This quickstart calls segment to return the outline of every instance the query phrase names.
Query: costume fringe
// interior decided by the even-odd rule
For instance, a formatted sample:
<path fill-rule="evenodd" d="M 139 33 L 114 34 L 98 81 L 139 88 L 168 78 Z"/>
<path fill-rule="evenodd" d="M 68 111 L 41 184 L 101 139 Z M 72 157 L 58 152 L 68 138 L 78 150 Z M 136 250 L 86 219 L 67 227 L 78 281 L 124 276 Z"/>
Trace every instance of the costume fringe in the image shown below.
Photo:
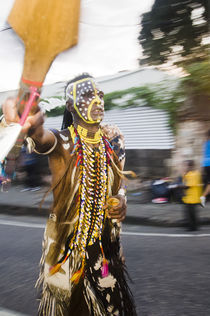
<path fill-rule="evenodd" d="M 74 198 L 77 191 L 78 191 L 79 185 L 79 181 L 75 184 L 74 182 L 74 189 L 71 196 L 70 197 L 68 201 L 66 209 L 68 209 L 69 210 L 71 206 L 73 199 Z"/>
<path fill-rule="evenodd" d="M 45 285 L 42 291 L 42 298 L 41 298 L 39 307 L 38 311 L 38 315 L 41 316 L 64 316 L 68 315 L 68 311 L 70 298 L 69 295 L 65 295 L 63 291 L 57 288 L 56 287 L 55 291 L 46 285 Z"/>
<path fill-rule="evenodd" d="M 72 277 L 75 273 L 76 272 L 81 268 L 82 259 L 79 253 L 76 249 L 74 249 L 71 254 L 70 263 L 70 274 Z M 73 287 L 74 283 L 71 283 L 72 287 Z"/>
<path fill-rule="evenodd" d="M 46 251 L 47 243 L 45 238 L 45 234 L 44 233 L 44 238 L 42 242 L 42 255 L 39 263 L 40 273 L 39 271 L 39 276 L 36 282 L 35 287 L 35 288 L 40 289 L 44 281 L 44 267 L 46 256 Z"/>
<path fill-rule="evenodd" d="M 86 277 L 84 280 L 84 289 L 83 294 L 85 298 L 89 311 L 90 315 L 98 316 L 107 315 L 107 313 L 103 305 L 96 296 L 92 288 L 91 287 L 89 280 Z"/>
<path fill-rule="evenodd" d="M 45 281 L 44 267 L 46 256 L 46 241 L 44 238 L 42 245 L 43 249 L 42 256 L 40 262 L 40 270 L 39 277 L 35 285 L 36 289 L 41 289 L 40 291 L 41 297 L 39 305 L 38 314 L 40 316 L 67 316 L 68 314 L 68 306 L 70 299 L 71 293 L 54 286 L 48 285 Z"/>
<path fill-rule="evenodd" d="M 104 236 L 103 243 L 104 247 L 104 251 L 108 260 L 110 261 L 113 271 L 114 272 L 110 271 L 116 278 L 118 280 L 119 294 L 121 298 L 122 304 L 122 310 L 119 316 L 137 316 L 135 305 L 132 293 L 127 283 L 126 276 L 131 280 L 128 274 L 126 266 L 122 259 L 121 250 L 120 240 L 119 235 L 119 228 L 114 226 L 111 230 L 111 227 L 107 225 L 106 226 L 103 236 Z M 109 239 L 109 237 L 111 233 L 112 237 L 112 240 Z"/>

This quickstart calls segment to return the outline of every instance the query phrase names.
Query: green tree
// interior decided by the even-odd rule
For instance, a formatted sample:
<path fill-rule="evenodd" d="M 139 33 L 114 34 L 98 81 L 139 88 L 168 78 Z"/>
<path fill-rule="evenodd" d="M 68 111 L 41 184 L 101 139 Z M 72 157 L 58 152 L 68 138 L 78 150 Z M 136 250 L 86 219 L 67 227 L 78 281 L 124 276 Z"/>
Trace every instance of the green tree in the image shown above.
<path fill-rule="evenodd" d="M 140 64 L 155 65 L 163 64 L 171 60 L 176 64 L 188 64 L 192 62 L 204 60 L 208 56 L 209 50 L 209 45 L 203 43 L 203 38 L 209 36 L 209 24 L 210 0 L 155 0 L 154 4 L 150 12 L 143 13 L 141 24 L 142 28 L 138 39 L 143 49 L 143 58 L 140 60 Z"/>
<path fill-rule="evenodd" d="M 190 120 L 205 121 L 210 121 L 210 91 L 209 87 L 210 79 L 210 64 L 207 60 L 202 62 L 192 63 L 186 67 L 186 71 L 188 75 L 182 79 L 179 86 L 185 96 L 185 101 L 179 109 L 177 109 L 177 117 L 182 121 Z"/>
<path fill-rule="evenodd" d="M 186 69 L 188 76 L 184 77 L 181 82 L 184 89 L 189 92 L 189 89 L 192 95 L 204 95 L 210 98 L 210 87 L 209 89 L 210 81 L 210 63 L 206 60 L 202 62 L 193 63 L 187 66 Z"/>

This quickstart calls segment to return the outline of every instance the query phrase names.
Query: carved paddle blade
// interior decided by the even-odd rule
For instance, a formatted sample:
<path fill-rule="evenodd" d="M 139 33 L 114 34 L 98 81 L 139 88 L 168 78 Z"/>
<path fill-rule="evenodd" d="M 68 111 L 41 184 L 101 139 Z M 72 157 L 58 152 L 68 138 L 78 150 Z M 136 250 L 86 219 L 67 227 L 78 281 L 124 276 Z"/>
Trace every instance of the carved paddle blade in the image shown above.
<path fill-rule="evenodd" d="M 16 0 L 8 18 L 8 22 L 23 41 L 25 46 L 25 56 L 23 73 L 23 77 L 29 80 L 43 82 L 47 72 L 55 56 L 61 52 L 77 44 L 78 38 L 78 28 L 80 5 L 80 0 L 32 0 L 28 1 L 24 0 Z"/>

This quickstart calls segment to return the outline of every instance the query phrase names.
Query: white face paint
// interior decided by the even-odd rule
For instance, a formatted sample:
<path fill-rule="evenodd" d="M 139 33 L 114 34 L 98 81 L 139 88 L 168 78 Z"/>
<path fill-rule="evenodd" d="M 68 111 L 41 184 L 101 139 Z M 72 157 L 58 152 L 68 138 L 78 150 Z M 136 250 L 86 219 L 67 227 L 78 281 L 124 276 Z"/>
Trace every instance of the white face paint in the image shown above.
<path fill-rule="evenodd" d="M 95 82 L 90 78 L 86 78 L 71 84 L 67 87 L 66 94 L 68 99 L 70 98 L 73 102 L 75 110 L 76 110 L 78 115 L 86 122 L 91 124 L 92 123 L 99 123 L 103 119 L 104 113 L 104 101 L 103 97 L 104 95 L 102 91 L 96 87 Z"/>

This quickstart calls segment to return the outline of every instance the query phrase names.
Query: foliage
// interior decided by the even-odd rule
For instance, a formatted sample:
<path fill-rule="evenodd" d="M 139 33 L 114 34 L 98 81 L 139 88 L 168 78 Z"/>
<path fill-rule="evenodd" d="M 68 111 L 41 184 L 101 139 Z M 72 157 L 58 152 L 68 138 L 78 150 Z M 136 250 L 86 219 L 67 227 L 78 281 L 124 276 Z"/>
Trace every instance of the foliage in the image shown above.
<path fill-rule="evenodd" d="M 148 86 L 126 89 L 128 90 L 119 91 L 111 93 L 105 95 L 105 109 L 108 110 L 112 108 L 117 107 L 126 108 L 132 106 L 148 106 L 167 111 L 169 115 L 169 120 L 168 124 L 175 133 L 176 123 L 176 112 L 178 108 L 183 102 L 185 98 L 184 92 L 181 88 L 175 87 L 172 90 L 167 87 L 168 82 L 162 82 L 161 84 L 154 86 Z M 127 99 L 126 96 L 130 96 Z"/>
<path fill-rule="evenodd" d="M 205 95 L 210 97 L 210 91 L 209 87 L 210 79 L 210 63 L 207 61 L 206 61 L 198 63 L 194 63 L 190 65 L 186 68 L 187 72 L 189 75 L 183 78 L 182 81 L 182 85 L 185 90 L 193 94 Z"/>
<path fill-rule="evenodd" d="M 46 112 L 46 115 L 49 117 L 54 117 L 59 116 L 64 114 L 65 106 L 58 106 L 54 108 L 49 111 Z"/>
<path fill-rule="evenodd" d="M 203 44 L 203 37 L 209 36 L 209 27 L 208 23 L 209 9 L 209 0 L 155 0 L 154 4 L 150 12 L 146 12 L 142 16 L 141 24 L 142 28 L 138 39 L 143 49 L 143 57 L 140 61 L 140 64 L 154 65 L 158 65 L 166 63 L 170 61 L 174 64 L 184 66 L 192 62 L 196 62 L 204 60 L 209 55 L 209 46 Z"/>

